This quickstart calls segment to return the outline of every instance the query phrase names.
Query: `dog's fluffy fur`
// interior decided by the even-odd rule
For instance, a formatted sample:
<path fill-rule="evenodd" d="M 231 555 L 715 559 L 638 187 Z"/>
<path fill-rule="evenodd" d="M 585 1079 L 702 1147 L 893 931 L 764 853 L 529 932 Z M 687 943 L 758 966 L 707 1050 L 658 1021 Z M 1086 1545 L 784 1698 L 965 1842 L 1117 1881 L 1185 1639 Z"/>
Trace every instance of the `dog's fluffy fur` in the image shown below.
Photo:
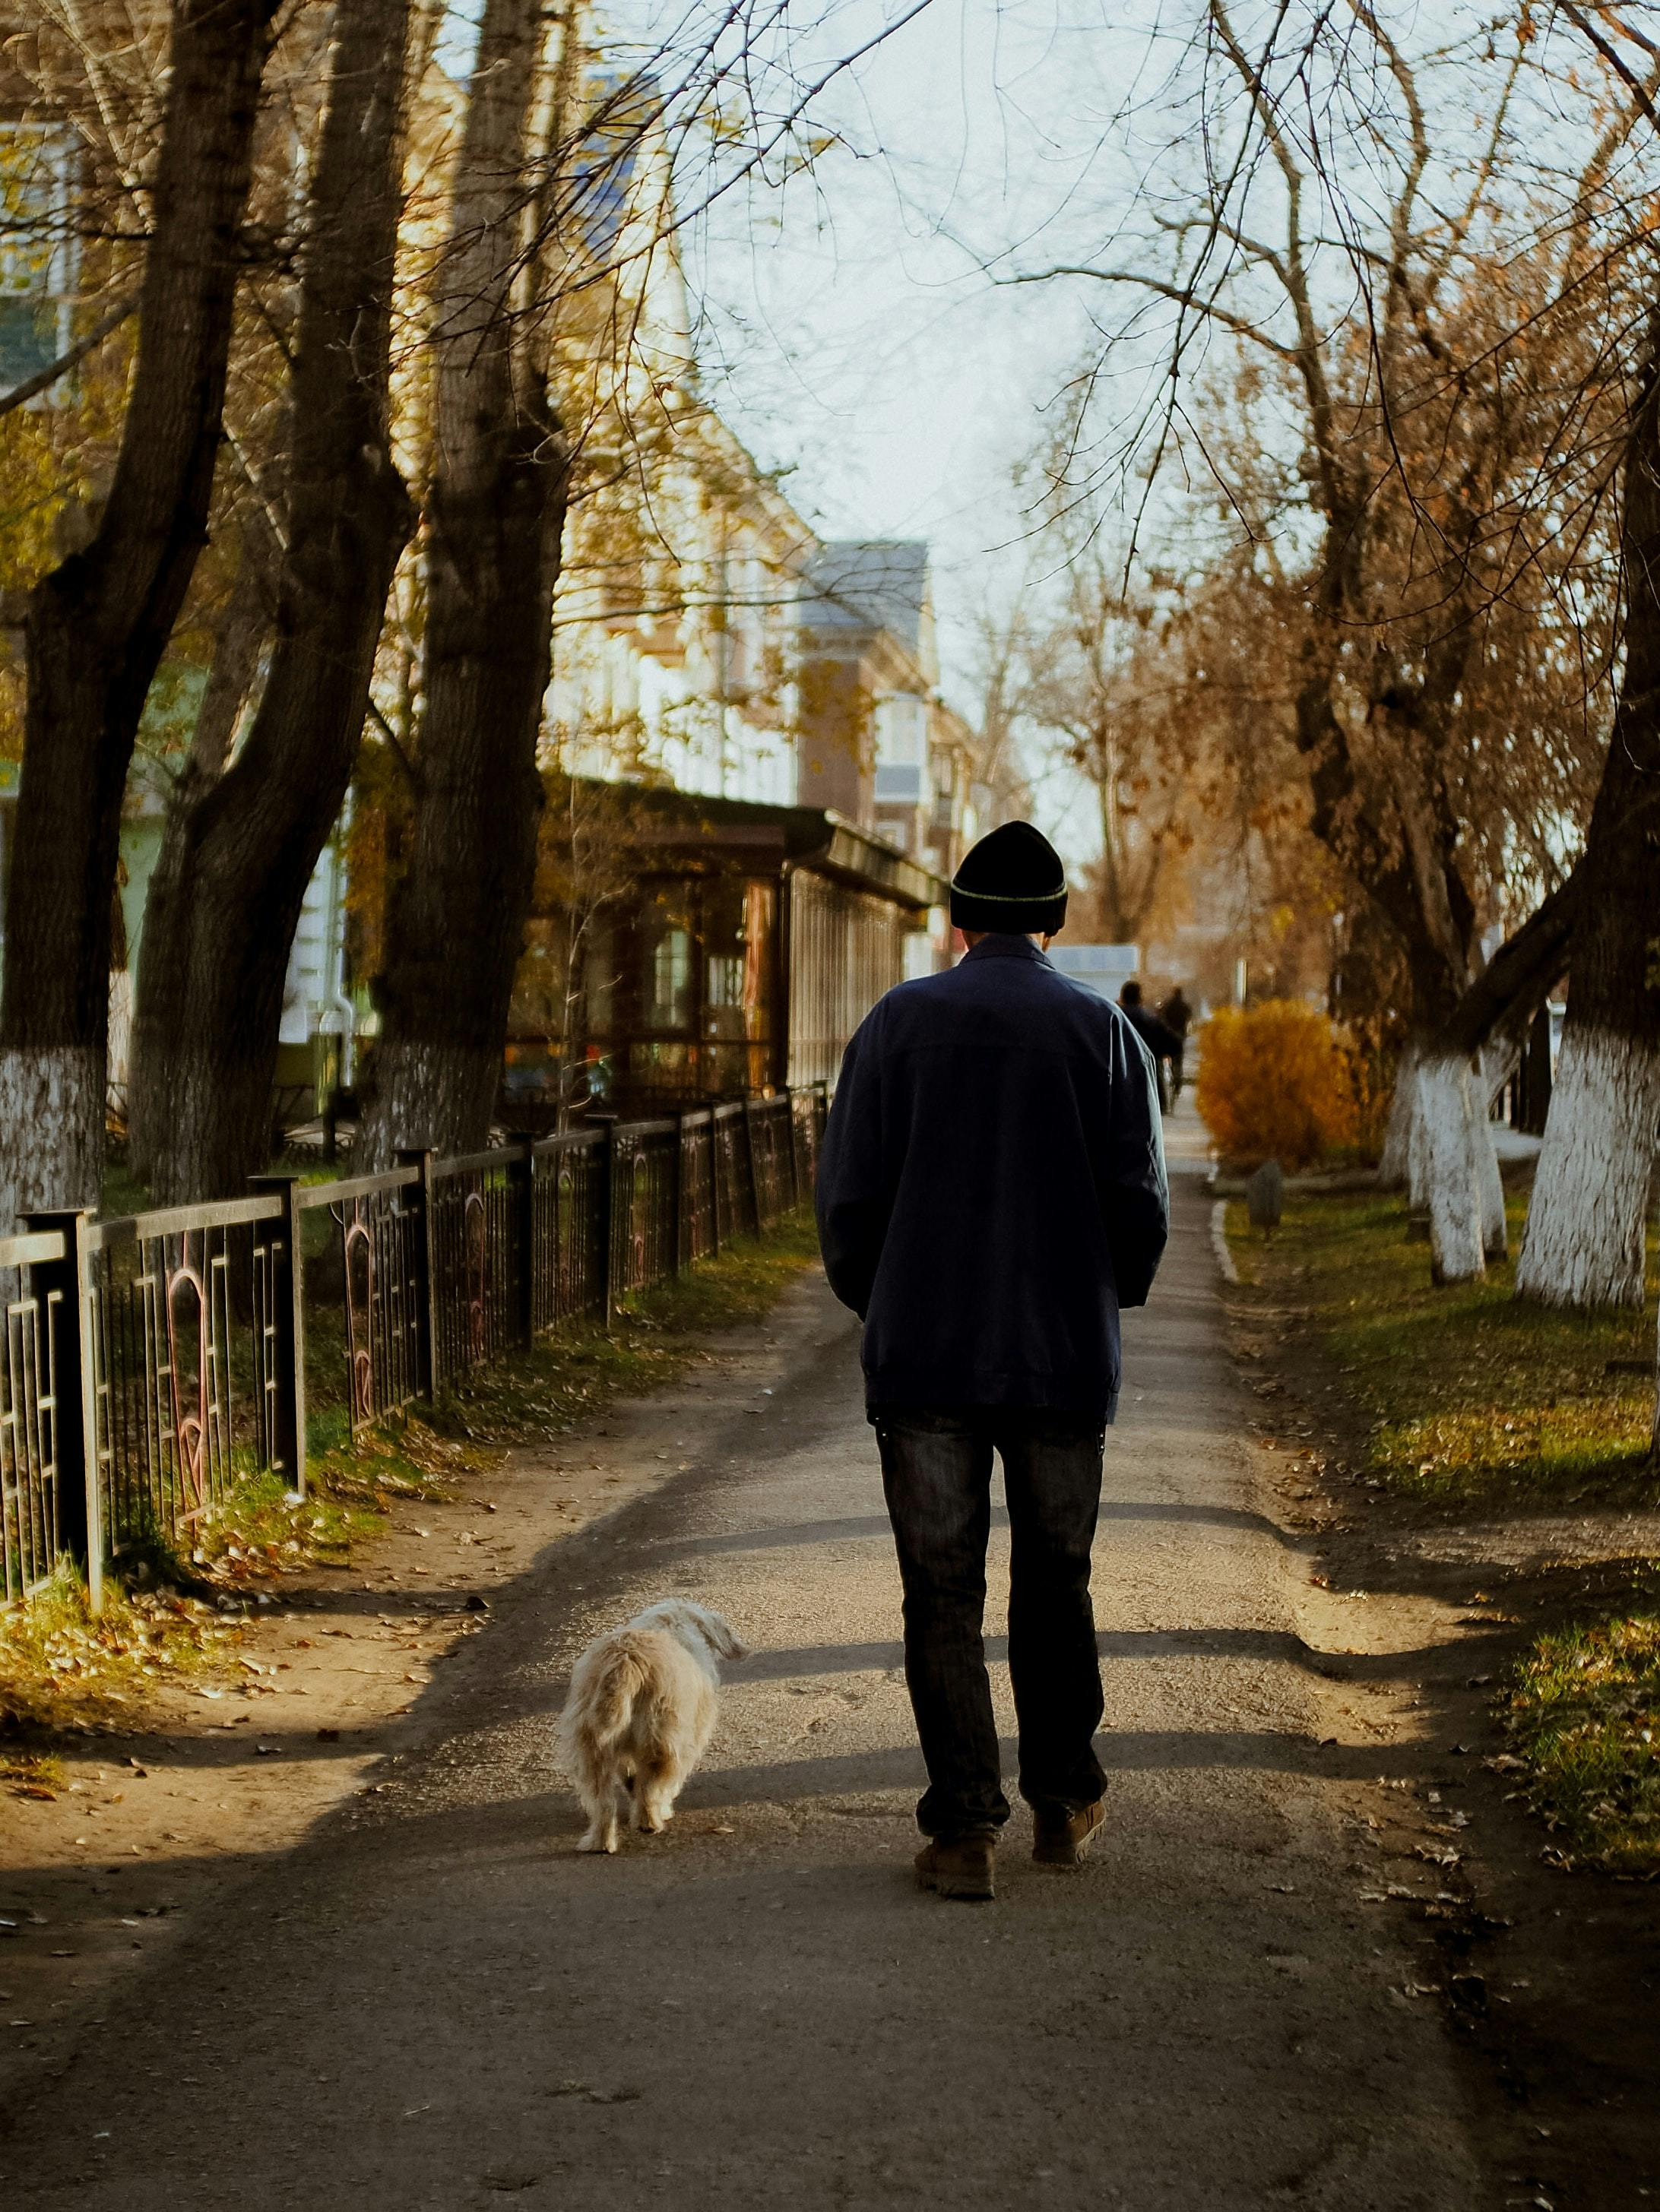
<path fill-rule="evenodd" d="M 715 1725 L 719 1680 L 716 1658 L 741 1659 L 745 1650 L 721 1614 L 689 1601 L 670 1598 L 649 1606 L 629 1622 L 598 1638 L 578 1660 L 559 1726 L 561 1755 L 575 1782 L 590 1823 L 577 1849 L 612 1853 L 618 1848 L 619 1799 L 627 1793 L 632 1826 L 648 1834 L 660 1830 L 671 1818 L 676 1800 Z"/>

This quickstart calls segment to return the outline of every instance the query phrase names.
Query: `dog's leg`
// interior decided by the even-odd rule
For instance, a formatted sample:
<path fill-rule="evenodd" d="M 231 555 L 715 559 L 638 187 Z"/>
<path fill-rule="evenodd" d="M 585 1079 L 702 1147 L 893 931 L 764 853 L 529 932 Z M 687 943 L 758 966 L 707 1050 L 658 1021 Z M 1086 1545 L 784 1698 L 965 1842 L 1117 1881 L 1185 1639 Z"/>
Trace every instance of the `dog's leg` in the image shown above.
<path fill-rule="evenodd" d="M 660 1832 L 672 1818 L 674 1805 L 685 1778 L 685 1771 L 677 1760 L 671 1758 L 656 1760 L 648 1767 L 636 1787 L 637 1825 L 644 1833 Z"/>
<path fill-rule="evenodd" d="M 619 1846 L 616 1778 L 606 1771 L 592 1770 L 582 1776 L 579 1787 L 583 1805 L 590 1822 L 577 1846 L 579 1852 L 614 1854 Z"/>
<path fill-rule="evenodd" d="M 614 1817 L 608 1821 L 602 1816 L 595 1816 L 576 1845 L 578 1852 L 614 1854 L 617 1849 L 618 1839 L 617 1825 Z"/>

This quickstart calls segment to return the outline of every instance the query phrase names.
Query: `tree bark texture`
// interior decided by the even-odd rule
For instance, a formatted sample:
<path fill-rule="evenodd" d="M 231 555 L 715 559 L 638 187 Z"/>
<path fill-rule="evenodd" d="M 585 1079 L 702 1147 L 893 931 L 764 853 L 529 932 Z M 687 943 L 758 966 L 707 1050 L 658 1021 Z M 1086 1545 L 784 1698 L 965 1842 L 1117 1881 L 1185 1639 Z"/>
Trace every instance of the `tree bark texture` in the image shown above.
<path fill-rule="evenodd" d="M 390 904 L 380 1039 L 356 1154 L 365 1166 L 383 1166 L 400 1146 L 475 1150 L 485 1141 L 497 1091 L 512 987 L 532 888 L 542 789 L 537 759 L 569 481 L 569 451 L 550 396 L 538 258 L 528 244 L 532 197 L 527 183 L 545 22 L 534 0 L 487 0 L 458 169 L 438 319 L 437 454 L 429 498 L 425 698 L 408 865 Z"/>
<path fill-rule="evenodd" d="M 1432 1272 L 1436 1282 L 1456 1282 L 1478 1278 L 1486 1273 L 1482 1178 L 1475 1147 L 1477 1112 L 1469 1060 L 1431 1055 L 1421 1061 L 1417 1073 L 1417 1113 L 1421 1124 L 1423 1169 L 1429 1214 Z"/>
<path fill-rule="evenodd" d="M 253 687 L 273 617 L 267 582 L 249 559 L 221 629 L 189 750 L 168 799 L 161 843 L 146 894 L 128 1104 L 128 1158 L 131 1172 L 145 1186 L 168 1181 L 167 1158 L 173 1134 L 173 1034 L 182 981 L 178 948 L 194 888 L 190 873 L 192 827 L 203 799 L 226 770 L 240 720 Z"/>
<path fill-rule="evenodd" d="M 1608 758 L 1589 829 L 1583 864 L 1589 889 L 1574 939 L 1568 1008 L 1561 1054 L 1517 1277 L 1517 1295 L 1556 1306 L 1640 1305 L 1644 1297 L 1645 1219 L 1660 1118 L 1660 940 L 1656 935 L 1654 886 L 1660 839 L 1653 821 L 1660 785 L 1660 308 L 1654 314 L 1625 458 L 1620 540 L 1626 599 L 1625 660 Z"/>
<path fill-rule="evenodd" d="M 7 896 L 3 1006 L 0 1012 L 0 1211 L 97 1202 L 102 1169 L 112 896 L 125 784 L 140 716 L 204 539 L 220 434 L 254 128 L 274 0 L 176 0 L 172 20 L 169 78 L 140 302 L 137 362 L 111 492 L 92 541 L 43 579 L 30 593 L 26 629 L 27 700 L 14 864 Z"/>
<path fill-rule="evenodd" d="M 404 91 L 410 27 L 410 0 L 340 0 L 304 253 L 288 442 L 288 541 L 278 574 L 269 673 L 245 745 L 221 774 L 209 760 L 178 799 L 147 914 L 139 1012 L 139 1115 L 154 1195 L 163 1204 L 233 1194 L 265 1160 L 287 963 L 306 890 L 347 792 L 362 734 L 386 595 L 413 521 L 410 499 L 392 459 L 389 439 L 389 345 L 402 167 Z"/>

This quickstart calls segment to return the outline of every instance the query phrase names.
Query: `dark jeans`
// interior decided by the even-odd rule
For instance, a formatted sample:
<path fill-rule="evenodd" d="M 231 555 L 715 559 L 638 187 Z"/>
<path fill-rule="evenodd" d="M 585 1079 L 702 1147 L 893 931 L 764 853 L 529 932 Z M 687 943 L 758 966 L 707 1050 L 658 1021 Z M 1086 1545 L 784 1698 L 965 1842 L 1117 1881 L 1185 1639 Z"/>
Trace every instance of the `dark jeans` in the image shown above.
<path fill-rule="evenodd" d="M 930 1784 L 918 1808 L 919 1826 L 931 1837 L 952 1837 L 997 1828 L 1010 1816 L 982 1639 L 993 1451 L 1002 1459 L 1012 1536 L 1009 1658 L 1018 1726 L 1019 1792 L 1033 1808 L 1072 1813 L 1102 1796 L 1105 1777 L 1091 1742 L 1104 1709 L 1088 1578 L 1102 1478 L 1103 1431 L 1094 1422 L 1025 1409 L 905 1410 L 883 1409 L 873 1414 L 903 1583 L 906 1674 Z"/>

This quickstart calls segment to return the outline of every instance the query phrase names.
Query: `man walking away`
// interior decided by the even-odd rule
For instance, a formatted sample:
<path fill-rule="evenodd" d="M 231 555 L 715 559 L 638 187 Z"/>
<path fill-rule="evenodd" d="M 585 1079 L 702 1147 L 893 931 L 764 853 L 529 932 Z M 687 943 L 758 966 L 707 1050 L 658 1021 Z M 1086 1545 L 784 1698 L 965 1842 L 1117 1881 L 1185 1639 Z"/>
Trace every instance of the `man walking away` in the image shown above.
<path fill-rule="evenodd" d="M 1142 986 L 1133 979 L 1122 985 L 1119 1002 L 1122 1009 L 1152 1056 L 1154 1065 L 1161 1110 L 1168 1112 L 1175 1103 L 1169 1068 L 1176 1070 L 1178 1081 L 1184 1041 L 1143 1002 Z"/>
<path fill-rule="evenodd" d="M 1192 1024 L 1193 1011 L 1179 984 L 1158 1009 L 1159 1018 L 1180 1042 L 1180 1048 L 1172 1064 L 1172 1106 L 1178 1098 L 1183 1085 L 1186 1042 Z"/>
<path fill-rule="evenodd" d="M 1168 1194 L 1151 1060 L 1119 1011 L 1056 971 L 1041 951 L 1064 922 L 1067 890 L 1059 854 L 1030 823 L 994 830 L 967 854 L 951 887 L 951 915 L 969 949 L 952 971 L 898 984 L 878 1003 L 848 1047 L 825 1136 L 816 1197 L 822 1246 L 831 1288 L 864 1319 L 863 1369 L 903 1586 L 905 1670 L 929 1782 L 916 1816 L 928 1843 L 915 1862 L 920 1881 L 945 1897 L 991 1899 L 995 1835 L 1009 1815 L 982 1638 L 993 1454 L 1001 1457 L 1012 1539 L 1009 1660 L 1018 1727 L 1018 1788 L 1034 1811 L 1037 1860 L 1072 1867 L 1104 1818 L 1104 1773 L 1092 1745 L 1104 1706 L 1088 1582 L 1105 1441 L 1120 1383 L 1119 1308 L 1144 1304 L 1168 1234 Z"/>

